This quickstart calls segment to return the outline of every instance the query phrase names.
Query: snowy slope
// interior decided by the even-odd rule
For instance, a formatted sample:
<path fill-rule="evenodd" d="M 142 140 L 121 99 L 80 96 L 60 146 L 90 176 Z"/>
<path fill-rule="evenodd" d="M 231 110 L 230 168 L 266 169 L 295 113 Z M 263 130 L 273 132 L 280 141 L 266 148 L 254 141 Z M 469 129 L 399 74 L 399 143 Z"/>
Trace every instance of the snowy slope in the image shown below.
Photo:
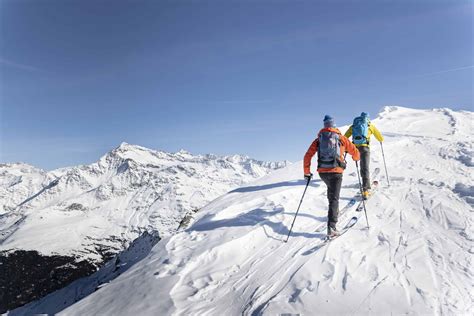
<path fill-rule="evenodd" d="M 59 169 L 47 172 L 25 164 L 0 164 L 0 251 L 16 249 L 35 250 L 45 255 L 57 254 L 73 256 L 99 263 L 112 254 L 124 249 L 127 244 L 146 231 L 159 233 L 161 238 L 174 233 L 186 213 L 203 206 L 216 197 L 251 180 L 261 177 L 271 171 L 285 166 L 287 162 L 275 163 L 257 161 L 245 156 L 236 156 L 219 157 L 214 155 L 194 156 L 184 151 L 172 154 L 123 143 L 117 148 L 103 156 L 99 161 L 90 165 Z"/>
<path fill-rule="evenodd" d="M 457 112 L 447 109 L 419 110 L 397 107 L 386 107 L 374 122 L 387 137 L 384 147 L 392 186 L 386 187 L 380 146 L 373 141 L 371 169 L 380 168 L 381 189 L 366 203 L 371 229 L 366 229 L 365 218 L 352 207 L 339 217 L 341 227 L 353 216 L 360 217 L 358 222 L 347 234 L 320 248 L 325 225 L 327 205 L 324 184 L 317 179 L 312 182 L 294 227 L 294 231 L 288 243 L 283 243 L 304 188 L 301 163 L 293 164 L 252 184 L 233 191 L 213 201 L 202 210 L 191 228 L 163 240 L 155 246 L 150 255 L 111 283 L 63 311 L 63 315 L 240 315 L 275 315 L 283 313 L 300 313 L 305 315 L 372 314 L 473 314 L 473 271 L 471 259 L 473 251 L 473 187 L 472 112 Z M 357 193 L 357 178 L 354 165 L 349 158 L 349 166 L 345 173 L 341 195 L 341 208 Z"/>

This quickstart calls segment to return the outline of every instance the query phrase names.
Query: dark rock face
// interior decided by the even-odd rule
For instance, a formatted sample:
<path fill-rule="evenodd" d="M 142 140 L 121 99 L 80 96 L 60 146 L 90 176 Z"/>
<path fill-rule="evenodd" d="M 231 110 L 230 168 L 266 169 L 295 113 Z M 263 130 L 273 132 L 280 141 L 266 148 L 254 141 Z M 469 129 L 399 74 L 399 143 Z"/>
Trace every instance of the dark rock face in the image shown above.
<path fill-rule="evenodd" d="M 100 267 L 97 271 L 87 277 L 81 278 L 75 281 L 61 289 L 53 292 L 38 300 L 9 311 L 9 315 L 14 316 L 25 316 L 41 314 L 54 315 L 62 311 L 76 302 L 92 293 L 118 276 L 140 261 L 149 254 L 153 247 L 160 239 L 158 232 L 147 232 L 145 231 L 126 248 Z"/>
<path fill-rule="evenodd" d="M 8 310 L 21 306 L 27 303 L 40 298 L 50 293 L 67 285 L 77 279 L 90 275 L 96 271 L 96 267 L 87 261 L 76 261 L 75 257 L 61 256 L 44 256 L 35 251 L 30 251 L 18 250 L 11 252 L 0 252 L 0 313 L 4 313 Z"/>

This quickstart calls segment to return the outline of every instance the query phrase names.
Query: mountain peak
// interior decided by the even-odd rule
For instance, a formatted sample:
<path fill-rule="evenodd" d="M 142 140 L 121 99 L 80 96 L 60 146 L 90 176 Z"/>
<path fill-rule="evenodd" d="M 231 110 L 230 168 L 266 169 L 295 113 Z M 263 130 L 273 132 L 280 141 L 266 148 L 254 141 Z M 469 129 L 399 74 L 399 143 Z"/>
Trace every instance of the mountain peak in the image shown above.
<path fill-rule="evenodd" d="M 186 155 L 192 155 L 189 151 L 182 149 L 180 149 L 177 153 L 177 154 Z"/>
<path fill-rule="evenodd" d="M 121 142 L 119 146 L 114 149 L 117 150 L 125 151 L 130 150 L 151 150 L 147 148 L 139 145 L 127 143 L 128 142 Z"/>
<path fill-rule="evenodd" d="M 134 146 L 126 142 L 121 142 L 119 146 L 116 148 L 127 148 L 131 146 Z"/>

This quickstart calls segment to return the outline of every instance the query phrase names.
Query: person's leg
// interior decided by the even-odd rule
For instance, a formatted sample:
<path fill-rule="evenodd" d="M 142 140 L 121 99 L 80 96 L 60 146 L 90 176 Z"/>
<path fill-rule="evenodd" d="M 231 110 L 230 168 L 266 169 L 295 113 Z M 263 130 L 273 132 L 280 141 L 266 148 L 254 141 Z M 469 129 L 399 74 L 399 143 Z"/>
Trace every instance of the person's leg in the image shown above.
<path fill-rule="evenodd" d="M 360 165 L 362 181 L 363 190 L 365 191 L 370 190 L 371 187 L 370 178 L 369 163 L 370 165 L 370 148 L 367 146 L 362 146 L 358 147 L 360 154 L 361 158 L 360 161 Z"/>
<path fill-rule="evenodd" d="M 328 218 L 328 228 L 329 226 L 329 218 L 330 208 L 331 206 L 329 201 L 330 201 L 329 197 L 330 187 L 331 187 L 330 174 L 326 173 L 319 173 L 319 175 L 323 182 L 326 184 L 327 188 L 327 198 L 329 203 Z"/>
<path fill-rule="evenodd" d="M 329 206 L 328 219 L 328 225 L 335 230 L 338 219 L 339 209 L 339 200 L 342 181 L 342 173 L 335 173 L 331 175 L 331 189 L 328 193 Z"/>
<path fill-rule="evenodd" d="M 320 173 L 320 177 L 327 186 L 327 196 L 329 204 L 328 215 L 328 227 L 335 229 L 336 228 L 336 224 L 338 220 L 339 204 L 339 199 L 342 181 L 342 174 L 338 173 Z"/>

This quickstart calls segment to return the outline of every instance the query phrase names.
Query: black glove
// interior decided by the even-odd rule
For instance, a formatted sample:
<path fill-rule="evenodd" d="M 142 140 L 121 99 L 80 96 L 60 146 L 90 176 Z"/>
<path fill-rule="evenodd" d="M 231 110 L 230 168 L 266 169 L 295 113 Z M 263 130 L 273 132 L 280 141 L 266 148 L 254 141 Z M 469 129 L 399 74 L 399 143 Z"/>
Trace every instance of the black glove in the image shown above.
<path fill-rule="evenodd" d="M 306 181 L 310 181 L 312 179 L 313 175 L 312 173 L 308 173 L 310 174 L 306 174 L 305 173 L 304 178 Z"/>

